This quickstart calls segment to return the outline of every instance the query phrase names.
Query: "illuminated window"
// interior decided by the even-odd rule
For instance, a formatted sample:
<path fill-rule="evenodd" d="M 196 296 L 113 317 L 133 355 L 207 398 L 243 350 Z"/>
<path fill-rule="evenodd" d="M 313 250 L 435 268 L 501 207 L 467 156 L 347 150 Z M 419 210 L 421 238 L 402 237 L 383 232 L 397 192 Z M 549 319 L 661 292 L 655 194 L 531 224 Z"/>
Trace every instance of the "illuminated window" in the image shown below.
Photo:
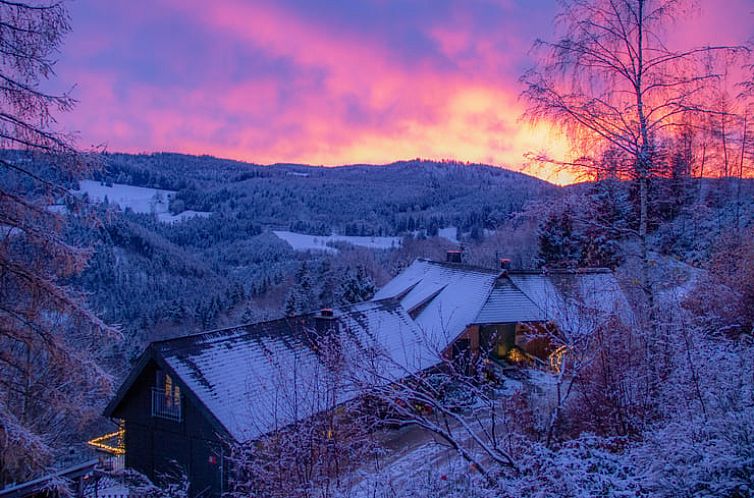
<path fill-rule="evenodd" d="M 158 370 L 156 374 L 156 384 L 152 391 L 152 416 L 177 421 L 181 421 L 182 417 L 182 399 L 180 386 L 176 384 L 171 376 L 162 370 Z"/>

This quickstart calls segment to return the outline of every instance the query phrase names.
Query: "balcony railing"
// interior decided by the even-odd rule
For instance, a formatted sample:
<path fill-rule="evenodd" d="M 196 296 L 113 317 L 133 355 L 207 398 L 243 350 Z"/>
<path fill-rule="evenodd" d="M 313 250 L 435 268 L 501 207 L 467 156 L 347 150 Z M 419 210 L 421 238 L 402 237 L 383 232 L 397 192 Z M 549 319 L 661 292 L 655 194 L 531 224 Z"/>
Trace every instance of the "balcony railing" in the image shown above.
<path fill-rule="evenodd" d="M 180 393 L 174 391 L 171 392 L 164 389 L 152 388 L 152 416 L 180 422 L 182 419 L 182 401 Z"/>

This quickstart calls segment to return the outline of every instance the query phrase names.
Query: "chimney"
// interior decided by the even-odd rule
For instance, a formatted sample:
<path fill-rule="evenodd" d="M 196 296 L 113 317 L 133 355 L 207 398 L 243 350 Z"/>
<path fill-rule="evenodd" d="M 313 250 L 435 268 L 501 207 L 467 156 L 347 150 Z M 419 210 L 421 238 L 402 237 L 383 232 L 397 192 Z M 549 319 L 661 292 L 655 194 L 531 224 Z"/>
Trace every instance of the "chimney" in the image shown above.
<path fill-rule="evenodd" d="M 511 269 L 511 260 L 507 258 L 502 258 L 499 261 L 500 270 L 507 271 Z"/>
<path fill-rule="evenodd" d="M 463 251 L 461 250 L 448 250 L 446 253 L 446 262 L 449 263 L 462 263 L 462 257 Z"/>
<path fill-rule="evenodd" d="M 332 308 L 323 308 L 315 318 L 316 333 L 321 337 L 331 333 L 337 331 L 337 320 L 334 315 L 334 312 Z"/>

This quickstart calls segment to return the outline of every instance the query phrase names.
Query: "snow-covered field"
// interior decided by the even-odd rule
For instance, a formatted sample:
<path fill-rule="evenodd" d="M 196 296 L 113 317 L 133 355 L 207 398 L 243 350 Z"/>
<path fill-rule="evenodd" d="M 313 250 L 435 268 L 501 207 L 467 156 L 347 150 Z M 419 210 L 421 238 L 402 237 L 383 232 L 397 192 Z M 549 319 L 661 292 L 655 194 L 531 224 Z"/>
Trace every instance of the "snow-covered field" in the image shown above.
<path fill-rule="evenodd" d="M 205 212 L 189 210 L 186 210 L 176 215 L 173 215 L 169 212 L 157 213 L 157 219 L 162 222 L 169 223 L 181 222 L 194 217 L 208 217 L 212 214 L 209 212 Z"/>
<path fill-rule="evenodd" d="M 137 213 L 167 213 L 170 198 L 175 195 L 175 191 L 150 188 L 115 183 L 110 186 L 104 185 L 97 181 L 91 180 L 82 180 L 79 184 L 79 190 L 75 193 L 87 194 L 90 200 L 96 202 L 104 202 L 106 197 L 110 204 L 116 204 L 122 209 L 129 208 Z"/>
<path fill-rule="evenodd" d="M 114 183 L 110 186 L 104 185 L 98 181 L 90 180 L 82 180 L 79 184 L 79 190 L 73 192 L 82 196 L 86 194 L 91 202 L 104 202 L 106 198 L 109 204 L 116 205 L 122 209 L 130 209 L 136 213 L 154 213 L 160 222 L 173 223 L 197 216 L 209 216 L 211 213 L 187 210 L 173 216 L 169 211 L 169 203 L 176 191 L 142 187 Z"/>
<path fill-rule="evenodd" d="M 396 248 L 401 245 L 401 237 L 384 237 L 350 236 L 338 235 L 322 236 L 303 234 L 287 231 L 272 231 L 276 236 L 285 241 L 295 250 L 300 251 L 305 251 L 316 250 L 334 253 L 338 253 L 337 249 L 328 245 L 337 242 L 342 242 L 357 246 L 378 249 L 387 249 Z"/>
<path fill-rule="evenodd" d="M 450 241 L 454 243 L 458 243 L 457 234 L 457 228 L 452 226 L 451 227 L 441 228 L 438 231 L 438 236 Z"/>

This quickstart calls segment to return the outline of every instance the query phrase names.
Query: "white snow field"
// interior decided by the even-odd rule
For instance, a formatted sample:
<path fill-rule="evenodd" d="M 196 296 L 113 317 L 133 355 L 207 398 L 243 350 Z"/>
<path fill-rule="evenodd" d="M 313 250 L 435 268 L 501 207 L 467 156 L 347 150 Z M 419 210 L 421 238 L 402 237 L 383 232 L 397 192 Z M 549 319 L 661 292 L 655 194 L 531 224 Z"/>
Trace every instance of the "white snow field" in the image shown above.
<path fill-rule="evenodd" d="M 457 238 L 457 228 L 453 226 L 449 227 L 443 228 L 438 229 L 437 237 L 445 239 L 453 243 L 457 244 L 460 242 Z M 424 229 L 420 230 L 416 230 L 412 232 L 414 237 L 418 237 L 421 235 L 427 236 L 427 230 Z"/>
<path fill-rule="evenodd" d="M 186 210 L 176 215 L 173 215 L 169 212 L 157 213 L 157 219 L 162 222 L 168 223 L 172 223 L 184 221 L 191 218 L 198 217 L 208 217 L 212 214 L 209 212 L 205 212 L 189 210 Z"/>
<path fill-rule="evenodd" d="M 438 236 L 457 244 L 459 242 L 457 238 L 457 228 L 453 226 L 449 227 L 443 228 L 438 229 Z"/>
<path fill-rule="evenodd" d="M 86 194 L 91 202 L 103 202 L 107 198 L 109 204 L 116 205 L 122 209 L 130 209 L 136 213 L 154 213 L 160 222 L 172 223 L 185 220 L 197 216 L 207 217 L 212 213 L 187 210 L 174 216 L 168 211 L 170 199 L 175 195 L 176 191 L 143 187 L 114 183 L 110 186 L 104 185 L 98 181 L 90 180 L 81 180 L 79 184 L 79 190 L 73 192 L 80 195 Z"/>
<path fill-rule="evenodd" d="M 308 251 L 315 250 L 334 253 L 339 251 L 335 248 L 327 244 L 338 242 L 342 242 L 357 246 L 378 249 L 390 249 L 400 247 L 401 243 L 401 237 L 379 237 L 335 235 L 323 236 L 303 234 L 287 231 L 278 231 L 276 230 L 272 232 L 282 240 L 288 243 L 295 251 Z"/>

